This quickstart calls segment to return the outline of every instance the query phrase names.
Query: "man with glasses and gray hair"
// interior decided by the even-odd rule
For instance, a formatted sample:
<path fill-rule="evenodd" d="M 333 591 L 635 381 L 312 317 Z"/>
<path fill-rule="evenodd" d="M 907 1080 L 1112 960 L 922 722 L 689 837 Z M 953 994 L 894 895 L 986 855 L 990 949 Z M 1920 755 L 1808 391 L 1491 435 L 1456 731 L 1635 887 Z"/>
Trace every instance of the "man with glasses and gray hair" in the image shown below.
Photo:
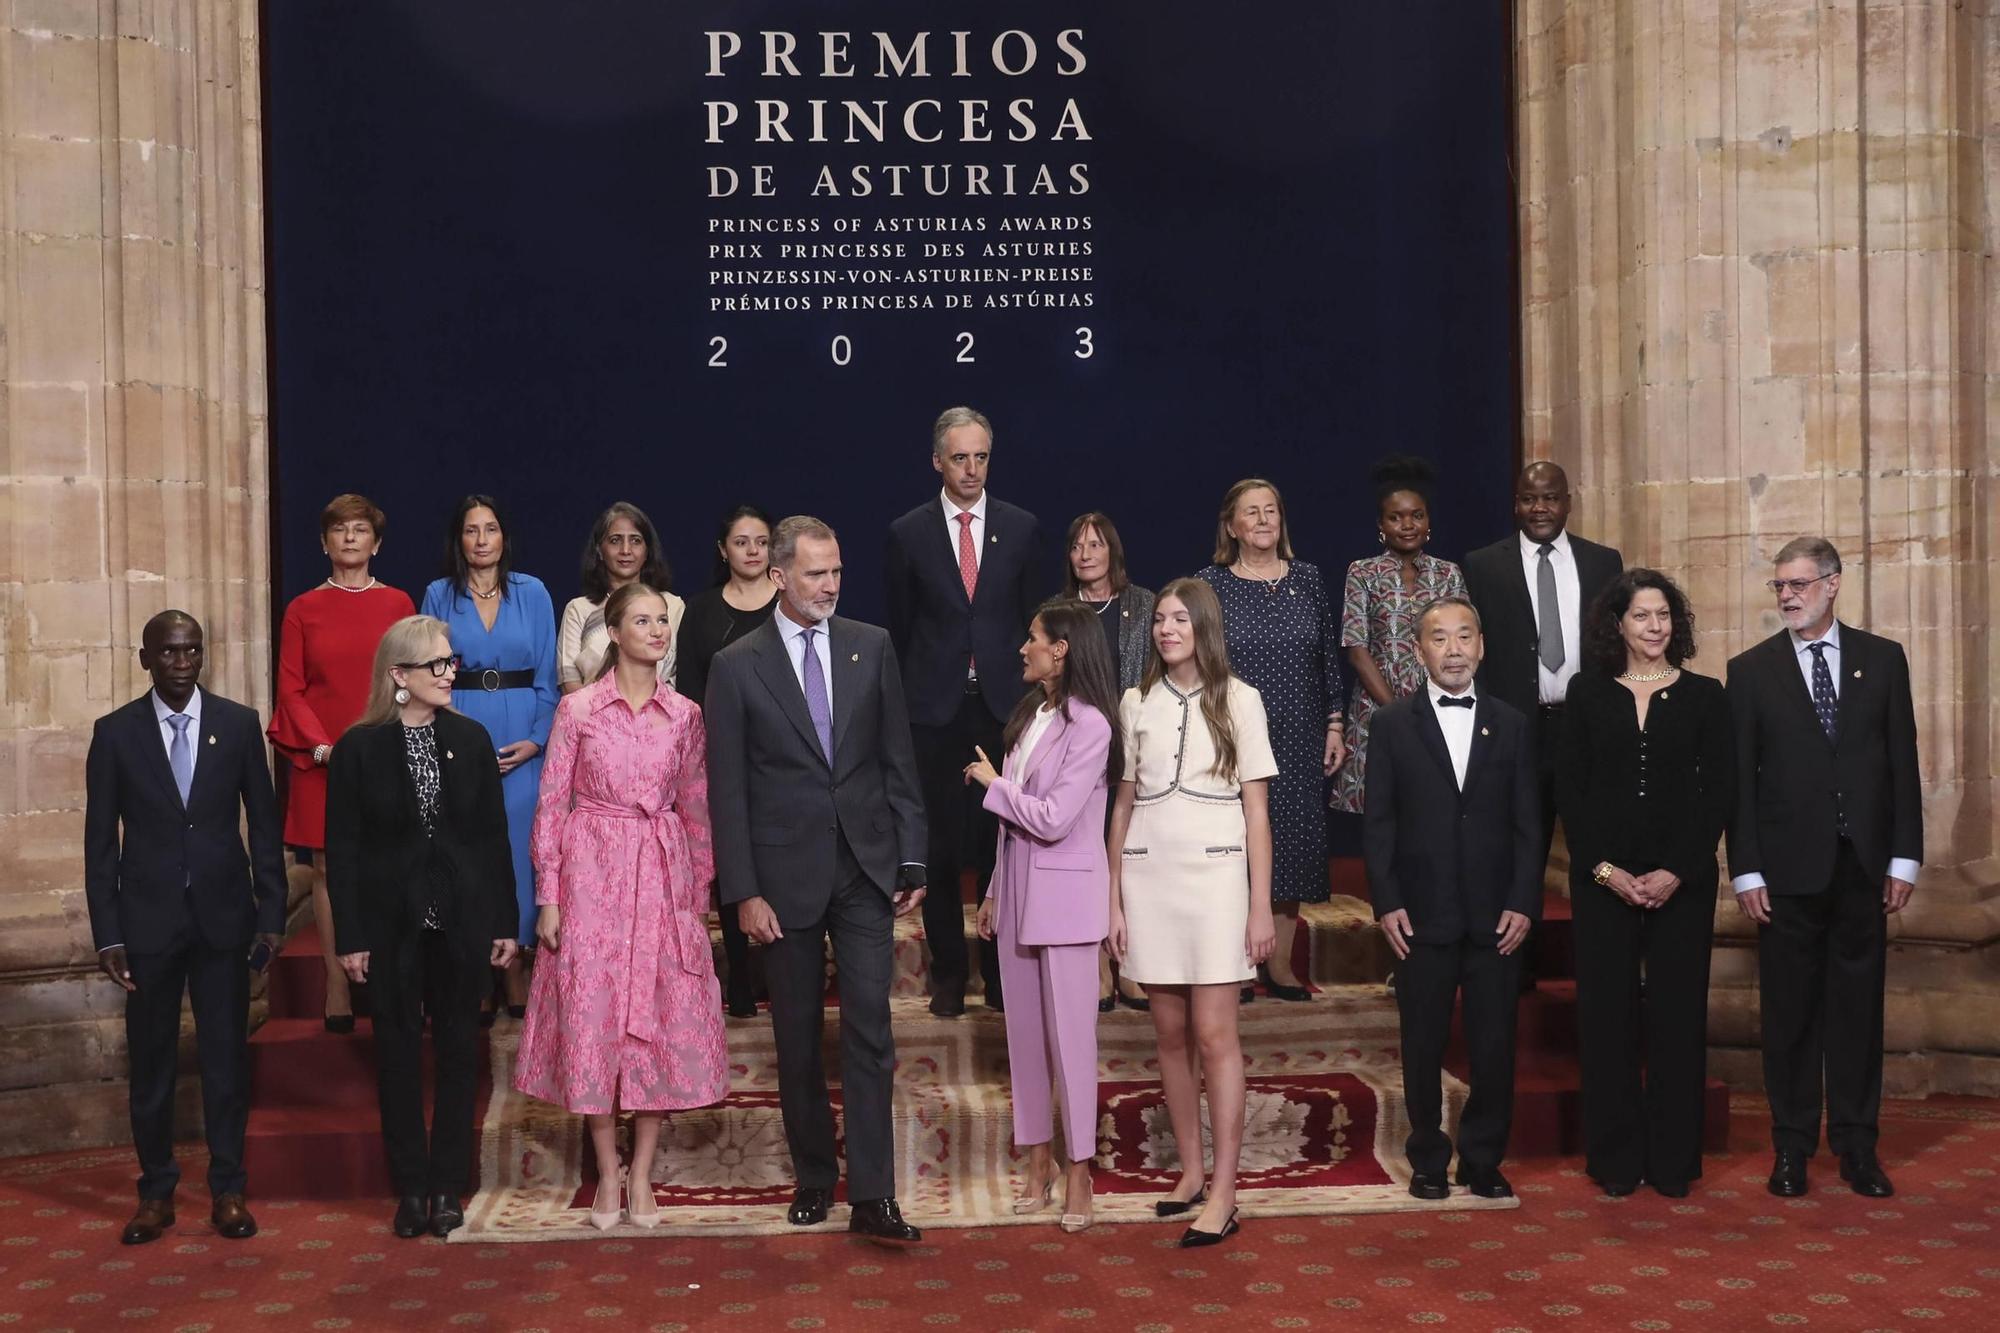
<path fill-rule="evenodd" d="M 1807 1193 L 1807 1161 L 1818 1148 L 1823 1082 L 1828 1145 L 1840 1160 L 1840 1176 L 1857 1194 L 1886 1198 L 1894 1190 L 1876 1155 L 1882 1071 L 1886 919 L 1907 904 L 1922 859 L 1923 831 L 1915 724 L 1908 665 L 1902 645 L 1838 621 L 1834 610 L 1841 583 L 1840 555 L 1823 537 L 1800 537 L 1778 551 L 1772 589 L 1785 628 L 1730 661 L 1726 681 L 1737 735 L 1738 804 L 1728 835 L 1729 868 L 1739 908 L 1758 925 L 1763 1065 L 1773 1119 L 1774 1167 L 1767 1186 L 1774 1196 L 1797 1197 Z"/>

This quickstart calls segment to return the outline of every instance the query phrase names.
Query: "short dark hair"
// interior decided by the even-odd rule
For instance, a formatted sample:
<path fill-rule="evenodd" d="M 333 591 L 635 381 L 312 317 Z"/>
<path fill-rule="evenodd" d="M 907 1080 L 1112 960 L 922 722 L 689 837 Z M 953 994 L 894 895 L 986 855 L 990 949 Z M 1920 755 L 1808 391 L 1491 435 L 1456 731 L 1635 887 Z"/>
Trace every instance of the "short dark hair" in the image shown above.
<path fill-rule="evenodd" d="M 1649 588 L 1659 591 L 1667 602 L 1672 629 L 1665 657 L 1674 668 L 1695 657 L 1697 651 L 1693 613 L 1685 594 L 1669 576 L 1654 569 L 1635 567 L 1626 570 L 1594 600 L 1582 626 L 1582 652 L 1586 666 L 1613 677 L 1626 670 L 1627 654 L 1619 626 L 1637 592 Z"/>
<path fill-rule="evenodd" d="M 379 540 L 386 532 L 386 516 L 383 510 L 365 496 L 353 493 L 344 493 L 335 497 L 325 506 L 320 517 L 320 527 L 323 538 L 336 524 L 357 519 L 368 522 Z"/>
<path fill-rule="evenodd" d="M 1108 574 L 1114 595 L 1123 591 L 1129 583 L 1122 540 L 1109 517 L 1102 512 L 1090 511 L 1075 517 L 1069 526 L 1063 549 L 1064 569 L 1063 596 L 1075 599 L 1079 594 L 1080 588 L 1068 555 L 1087 528 L 1095 529 L 1107 548 Z"/>
<path fill-rule="evenodd" d="M 716 587 L 725 584 L 730 579 L 730 569 L 727 559 L 722 550 L 727 544 L 729 535 L 738 522 L 746 518 L 752 518 L 762 523 L 766 527 L 768 537 L 775 532 L 775 523 L 767 512 L 754 504 L 738 504 L 726 513 L 722 519 L 717 532 L 712 583 Z"/>
<path fill-rule="evenodd" d="M 496 499 L 489 495 L 474 493 L 464 496 L 456 505 L 447 529 L 443 573 L 458 598 L 467 595 L 470 568 L 465 559 L 461 535 L 466 517 L 472 510 L 481 507 L 488 508 L 494 515 L 502 534 L 501 554 L 497 566 L 497 589 L 503 599 L 507 593 L 513 550 L 508 534 L 510 529 L 506 516 Z"/>
<path fill-rule="evenodd" d="M 649 517 L 635 505 L 623 500 L 608 505 L 595 522 L 582 555 L 581 588 L 584 596 L 592 603 L 604 602 L 611 590 L 610 573 L 604 561 L 601 549 L 613 523 L 620 518 L 631 521 L 646 545 L 646 558 L 636 581 L 663 594 L 671 591 L 671 572 L 661 552 L 657 532 Z"/>

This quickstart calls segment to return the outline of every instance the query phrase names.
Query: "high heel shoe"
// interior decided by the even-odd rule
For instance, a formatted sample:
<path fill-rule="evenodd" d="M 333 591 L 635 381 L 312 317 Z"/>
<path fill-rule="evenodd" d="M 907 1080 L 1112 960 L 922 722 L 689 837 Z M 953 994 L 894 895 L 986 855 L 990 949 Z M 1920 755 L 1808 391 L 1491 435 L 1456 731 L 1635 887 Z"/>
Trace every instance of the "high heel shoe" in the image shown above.
<path fill-rule="evenodd" d="M 1090 1228 L 1094 1221 L 1094 1213 L 1072 1213 L 1065 1210 L 1059 1221 L 1060 1229 L 1067 1234 L 1078 1234 Z M 1065 1209 L 1069 1203 L 1069 1193 L 1066 1188 Z"/>
<path fill-rule="evenodd" d="M 1187 1200 L 1164 1200 L 1154 1203 L 1156 1217 L 1167 1218 L 1182 1215 L 1203 1205 L 1207 1199 L 1205 1184 L 1196 1194 Z"/>
<path fill-rule="evenodd" d="M 1052 1173 L 1044 1181 L 1042 1190 L 1037 1194 L 1032 1194 L 1025 1197 L 1016 1197 L 1012 1203 L 1012 1210 L 1015 1215 L 1025 1215 L 1038 1212 L 1047 1207 L 1051 1200 L 1056 1178 Z"/>
<path fill-rule="evenodd" d="M 1106 995 L 1099 998 L 1097 1009 L 1100 1014 L 1106 1014 L 1112 1012 L 1116 1005 L 1118 997 L 1114 995 Z"/>
<path fill-rule="evenodd" d="M 635 1227 L 642 1229 L 653 1229 L 660 1225 L 661 1217 L 649 1179 L 640 1179 L 635 1184 L 628 1172 L 626 1179 L 626 1219 Z M 646 1208 L 643 1212 L 635 1205 L 642 1197 L 646 1202 Z"/>
<path fill-rule="evenodd" d="M 606 1182 L 601 1181 L 589 1213 L 589 1219 L 592 1226 L 601 1231 L 607 1231 L 616 1226 L 624 1215 L 622 1200 L 627 1174 L 622 1167 L 615 1180 L 609 1183 L 611 1203 L 609 1210 L 601 1211 L 598 1204 L 606 1191 Z"/>
<path fill-rule="evenodd" d="M 1217 1245 L 1237 1233 L 1240 1229 L 1237 1219 L 1238 1209 L 1233 1208 L 1221 1232 L 1209 1232 L 1190 1225 L 1183 1234 L 1179 1242 L 1180 1248 L 1197 1248 Z"/>

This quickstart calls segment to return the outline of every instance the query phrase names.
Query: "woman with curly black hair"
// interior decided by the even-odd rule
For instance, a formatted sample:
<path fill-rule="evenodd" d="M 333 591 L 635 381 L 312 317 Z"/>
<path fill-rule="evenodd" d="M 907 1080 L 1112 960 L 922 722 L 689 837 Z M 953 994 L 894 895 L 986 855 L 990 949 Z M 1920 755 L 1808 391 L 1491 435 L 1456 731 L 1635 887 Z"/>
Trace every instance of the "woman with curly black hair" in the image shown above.
<path fill-rule="evenodd" d="M 1718 870 L 1715 851 L 1734 797 L 1736 762 L 1728 702 L 1721 683 L 1683 668 L 1696 652 L 1692 611 L 1683 592 L 1662 572 L 1634 567 L 1600 594 L 1582 622 L 1585 669 L 1570 685 L 1556 775 L 1557 796 L 1570 854 L 1587 1173 L 1611 1196 L 1630 1194 L 1643 1179 L 1666 1197 L 1681 1198 L 1701 1172 L 1706 1072 L 1706 1003 Z"/>

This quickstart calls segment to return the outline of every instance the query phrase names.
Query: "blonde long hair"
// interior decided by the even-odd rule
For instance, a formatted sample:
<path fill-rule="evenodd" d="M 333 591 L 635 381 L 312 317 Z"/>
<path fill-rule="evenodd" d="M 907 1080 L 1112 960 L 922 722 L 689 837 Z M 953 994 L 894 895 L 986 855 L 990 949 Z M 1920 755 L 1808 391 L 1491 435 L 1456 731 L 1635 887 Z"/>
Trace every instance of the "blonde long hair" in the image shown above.
<path fill-rule="evenodd" d="M 449 643 L 449 627 L 434 616 L 412 615 L 395 622 L 384 634 L 377 647 L 372 670 L 370 693 L 366 707 L 354 727 L 378 726 L 399 717 L 401 707 L 394 697 L 399 686 L 390 672 L 393 667 L 418 659 L 427 654 L 434 640 L 442 635 Z"/>
<path fill-rule="evenodd" d="M 606 600 L 603 613 L 607 632 L 614 631 L 620 626 L 635 601 L 642 597 L 651 597 L 660 601 L 664 610 L 666 606 L 665 594 L 643 582 L 635 581 L 612 592 Z M 599 680 L 615 671 L 619 660 L 619 647 L 613 638 L 606 647 L 602 663 L 595 679 Z"/>
<path fill-rule="evenodd" d="M 1200 704 L 1216 753 L 1216 770 L 1225 780 L 1235 781 L 1238 757 L 1229 707 L 1229 683 L 1231 676 L 1220 605 L 1212 588 L 1200 578 L 1180 578 L 1168 584 L 1157 593 L 1154 613 L 1168 597 L 1178 599 L 1188 611 L 1193 632 L 1195 662 L 1202 685 Z M 1155 643 L 1149 636 L 1150 654 L 1139 688 L 1142 698 L 1166 677 L 1167 669 Z"/>

